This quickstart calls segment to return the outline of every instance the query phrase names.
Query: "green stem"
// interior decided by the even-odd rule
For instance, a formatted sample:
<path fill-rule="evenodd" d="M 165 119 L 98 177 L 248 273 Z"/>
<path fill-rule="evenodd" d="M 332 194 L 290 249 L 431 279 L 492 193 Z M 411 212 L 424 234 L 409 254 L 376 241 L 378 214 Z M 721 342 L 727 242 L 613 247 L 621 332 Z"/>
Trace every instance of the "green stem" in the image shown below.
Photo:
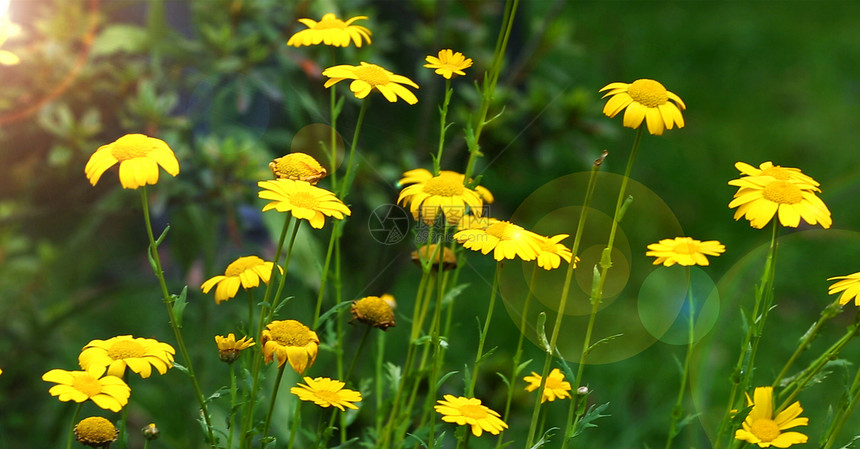
<path fill-rule="evenodd" d="M 434 176 L 438 176 L 440 173 L 440 166 L 444 145 L 446 132 L 448 126 L 446 122 L 449 105 L 453 90 L 451 87 L 451 80 L 446 78 L 445 91 L 445 96 L 440 111 L 440 134 L 436 156 L 433 161 L 434 167 Z"/>
<path fill-rule="evenodd" d="M 284 269 L 284 275 L 280 278 L 278 287 L 276 292 L 274 298 L 271 298 L 272 307 L 269 311 L 266 321 L 267 323 L 272 321 L 277 310 L 285 284 L 295 241 L 302 220 L 296 219 L 289 242 L 283 269 Z"/>
<path fill-rule="evenodd" d="M 262 435 L 263 439 L 262 448 L 265 448 L 266 444 L 265 439 L 268 433 L 269 428 L 275 405 L 276 400 L 284 371 L 287 365 L 286 362 L 279 367 L 270 401 L 269 408 L 265 420 Z"/>
<path fill-rule="evenodd" d="M 385 336 L 384 332 L 379 332 L 377 335 L 376 353 L 374 374 L 376 411 L 375 418 L 375 423 L 376 435 L 380 435 L 382 430 L 383 416 L 383 364 L 385 349 Z"/>
<path fill-rule="evenodd" d="M 678 434 L 677 424 L 682 419 L 683 413 L 683 400 L 689 375 L 689 369 L 692 357 L 693 349 L 695 338 L 695 322 L 694 318 L 695 304 L 692 285 L 691 268 L 687 266 L 686 271 L 688 282 L 687 297 L 688 301 L 688 339 L 686 352 L 678 395 L 676 402 L 671 414 L 671 420 L 665 449 L 670 449 L 673 439 Z"/>
<path fill-rule="evenodd" d="M 371 330 L 373 327 L 369 325 L 366 325 L 359 344 L 346 375 L 343 380 L 344 382 L 348 382 L 352 375 L 357 361 L 361 354 Z"/>
<path fill-rule="evenodd" d="M 344 201 L 350 189 L 352 181 L 352 173 L 355 165 L 354 160 L 355 150 L 356 150 L 360 132 L 368 105 L 369 105 L 369 98 L 362 101 L 361 106 L 357 120 L 355 129 L 349 152 L 347 164 L 347 170 L 339 189 L 338 196 L 342 201 Z"/>
<path fill-rule="evenodd" d="M 73 413 L 70 427 L 68 432 L 66 449 L 72 449 L 72 442 L 75 438 L 74 437 L 74 430 L 76 426 L 78 419 L 79 414 L 82 407 L 82 403 L 77 403 L 75 409 Z"/>
<path fill-rule="evenodd" d="M 484 346 L 490 325 L 496 299 L 496 294 L 498 287 L 499 279 L 502 266 L 502 262 L 498 260 L 496 268 L 487 314 L 480 336 L 474 365 L 470 382 L 466 391 L 466 397 L 470 398 L 474 397 L 474 390 L 477 380 L 480 366 L 483 361 L 483 352 Z"/>
<path fill-rule="evenodd" d="M 849 397 L 847 403 L 844 401 L 840 401 L 834 420 L 831 423 L 821 440 L 821 449 L 830 449 L 835 442 L 845 424 L 860 400 L 860 368 L 858 370 L 848 392 Z M 857 324 L 855 323 L 854 327 L 856 332 Z"/>
<path fill-rule="evenodd" d="M 820 317 L 806 333 L 795 351 L 779 373 L 775 378 L 772 384 L 773 388 L 778 388 L 783 378 L 787 375 L 788 371 L 801 354 L 806 350 L 811 343 L 817 336 L 823 326 L 827 321 L 835 316 L 842 310 L 837 300 L 824 308 L 821 313 Z"/>
<path fill-rule="evenodd" d="M 155 275 L 159 283 L 162 295 L 162 300 L 166 307 L 170 323 L 188 374 L 190 378 L 201 410 L 208 435 L 208 443 L 212 448 L 216 447 L 210 416 L 204 397 L 194 372 L 191 359 L 188 352 L 172 306 L 174 299 L 169 293 L 164 275 L 156 241 L 153 232 L 149 212 L 147 190 L 145 185 L 140 190 L 141 200 L 146 230 L 149 241 L 149 253 Z"/>
<path fill-rule="evenodd" d="M 437 274 L 437 294 L 433 320 L 431 324 L 431 341 L 433 345 L 433 358 L 431 368 L 431 374 L 428 379 L 429 386 L 430 390 L 428 394 L 428 406 L 424 408 L 425 413 L 429 413 L 428 449 L 434 449 L 435 441 L 435 426 L 436 414 L 433 410 L 433 405 L 436 399 L 439 374 L 443 358 L 443 352 L 441 342 L 441 317 L 442 303 L 444 295 L 444 279 L 446 276 L 440 270 Z M 443 232 L 443 238 L 436 247 L 441 249 L 445 240 L 445 235 Z"/>
<path fill-rule="evenodd" d="M 231 385 L 230 387 L 231 403 L 229 415 L 229 432 L 227 449 L 232 449 L 234 430 L 234 422 L 235 412 L 237 405 L 237 387 L 235 369 L 232 362 L 229 364 Z"/>

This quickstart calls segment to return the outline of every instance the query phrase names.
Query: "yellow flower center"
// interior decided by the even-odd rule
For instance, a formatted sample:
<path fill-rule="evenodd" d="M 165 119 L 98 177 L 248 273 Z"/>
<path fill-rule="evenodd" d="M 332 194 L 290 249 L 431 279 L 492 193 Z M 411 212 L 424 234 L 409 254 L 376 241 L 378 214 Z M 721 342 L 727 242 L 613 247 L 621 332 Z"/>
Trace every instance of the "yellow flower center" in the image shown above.
<path fill-rule="evenodd" d="M 146 144 L 146 137 L 132 136 L 123 136 L 115 142 L 111 149 L 112 156 L 120 162 L 131 159 L 147 157 L 152 148 Z"/>
<path fill-rule="evenodd" d="M 504 221 L 500 221 L 491 225 L 485 229 L 485 232 L 502 240 L 512 240 L 517 239 L 520 235 L 520 227 Z"/>
<path fill-rule="evenodd" d="M 751 424 L 751 433 L 760 439 L 764 442 L 770 442 L 777 438 L 781 433 L 779 428 L 773 420 L 769 419 L 758 419 Z"/>
<path fill-rule="evenodd" d="M 763 197 L 768 200 L 780 204 L 796 204 L 801 202 L 803 198 L 801 190 L 796 186 L 786 181 L 775 181 L 764 188 L 762 192 Z"/>
<path fill-rule="evenodd" d="M 316 210 L 318 203 L 319 203 L 317 199 L 311 192 L 303 191 L 299 191 L 291 194 L 289 200 L 291 204 L 297 207 L 314 210 Z"/>
<path fill-rule="evenodd" d="M 128 358 L 138 358 L 143 357 L 146 353 L 145 348 L 140 344 L 133 340 L 119 340 L 111 345 L 110 349 L 107 351 L 107 355 L 114 360 L 120 360 Z"/>
<path fill-rule="evenodd" d="M 460 412 L 463 416 L 477 420 L 483 419 L 487 417 L 487 413 L 482 405 L 467 404 L 459 407 Z"/>
<path fill-rule="evenodd" d="M 627 92 L 633 100 L 649 108 L 653 108 L 666 103 L 668 99 L 667 91 L 663 85 L 655 80 L 647 79 L 641 79 L 634 82 L 628 87 Z"/>
<path fill-rule="evenodd" d="M 790 171 L 786 170 L 779 166 L 774 166 L 767 169 L 761 171 L 761 175 L 766 176 L 770 176 L 778 180 L 782 180 L 784 181 L 790 179 Z"/>
<path fill-rule="evenodd" d="M 356 68 L 354 72 L 359 79 L 366 82 L 372 86 L 385 85 L 390 82 L 390 78 L 384 69 L 376 65 L 362 65 L 360 68 Z"/>
<path fill-rule="evenodd" d="M 108 420 L 102 417 L 89 417 L 80 421 L 75 427 L 74 431 L 77 441 L 86 445 L 104 445 L 107 443 L 115 441 L 118 432 L 115 426 Z"/>
<path fill-rule="evenodd" d="M 694 254 L 699 252 L 699 246 L 691 239 L 684 239 L 676 244 L 673 250 L 674 253 L 687 255 Z"/>
<path fill-rule="evenodd" d="M 72 387 L 89 397 L 93 397 L 102 392 L 102 386 L 99 380 L 89 375 L 82 375 L 76 377 L 72 383 Z"/>
<path fill-rule="evenodd" d="M 331 29 L 347 29 L 345 22 L 341 20 L 336 18 L 334 14 L 329 13 L 324 15 L 322 19 L 312 28 L 316 30 Z"/>
<path fill-rule="evenodd" d="M 298 321 L 292 320 L 285 320 L 270 324 L 269 329 L 272 339 L 283 345 L 288 346 L 303 347 L 307 345 L 311 342 L 311 336 L 309 328 Z"/>
<path fill-rule="evenodd" d="M 318 398 L 324 401 L 331 403 L 336 403 L 341 402 L 337 392 L 324 390 L 320 391 L 321 390 L 315 390 L 314 393 Z"/>
<path fill-rule="evenodd" d="M 225 271 L 225 276 L 230 277 L 236 277 L 247 270 L 255 267 L 264 263 L 263 260 L 256 256 L 239 257 L 237 260 L 228 265 Z"/>
<path fill-rule="evenodd" d="M 441 173 L 441 174 L 432 178 L 425 182 L 423 190 L 425 193 L 436 196 L 440 196 L 451 197 L 461 195 L 465 189 L 462 178 L 459 174 L 451 173 Z"/>

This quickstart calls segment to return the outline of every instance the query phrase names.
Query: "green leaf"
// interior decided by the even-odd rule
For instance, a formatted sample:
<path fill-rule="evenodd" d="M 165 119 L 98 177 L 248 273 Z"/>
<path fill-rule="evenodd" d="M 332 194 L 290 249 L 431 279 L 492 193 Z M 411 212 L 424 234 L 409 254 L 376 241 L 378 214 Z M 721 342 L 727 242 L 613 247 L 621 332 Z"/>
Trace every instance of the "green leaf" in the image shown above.
<path fill-rule="evenodd" d="M 461 284 L 454 287 L 447 292 L 443 298 L 442 303 L 443 306 L 446 306 L 453 302 L 470 284 Z"/>
<path fill-rule="evenodd" d="M 390 362 L 385 362 L 385 377 L 389 380 L 388 384 L 390 388 L 392 394 L 396 394 L 402 379 L 402 371 L 401 367 Z"/>
<path fill-rule="evenodd" d="M 107 25 L 102 32 L 96 38 L 91 49 L 91 55 L 95 57 L 111 55 L 119 52 L 136 53 L 142 52 L 146 49 L 149 39 L 148 33 L 145 28 L 138 26 L 126 24 Z"/>
<path fill-rule="evenodd" d="M 322 315 L 320 317 L 317 324 L 318 328 L 330 318 L 334 314 L 338 312 L 339 310 L 351 305 L 353 303 L 350 301 L 345 301 L 332 307 Z"/>
<path fill-rule="evenodd" d="M 600 418 L 611 416 L 607 414 L 605 415 L 601 413 L 609 407 L 609 403 L 605 403 L 600 405 L 592 405 L 584 416 L 574 426 L 573 431 L 568 439 L 572 439 L 581 434 L 586 428 L 598 427 L 593 422 Z"/>
<path fill-rule="evenodd" d="M 541 345 L 547 354 L 552 354 L 552 349 L 548 340 L 547 339 L 545 329 L 545 325 L 547 317 L 545 312 L 541 311 L 538 316 L 537 323 L 536 331 L 537 329 L 537 336 L 539 337 Z"/>
<path fill-rule="evenodd" d="M 176 320 L 177 327 L 182 328 L 183 314 L 188 301 L 186 300 L 187 294 L 187 284 L 182 290 L 179 295 L 172 295 L 173 303 L 172 307 L 175 320 Z"/>
<path fill-rule="evenodd" d="M 537 449 L 542 447 L 551 441 L 552 436 L 554 431 L 559 430 L 559 427 L 553 427 L 548 429 L 543 433 L 541 437 L 530 449 Z"/>

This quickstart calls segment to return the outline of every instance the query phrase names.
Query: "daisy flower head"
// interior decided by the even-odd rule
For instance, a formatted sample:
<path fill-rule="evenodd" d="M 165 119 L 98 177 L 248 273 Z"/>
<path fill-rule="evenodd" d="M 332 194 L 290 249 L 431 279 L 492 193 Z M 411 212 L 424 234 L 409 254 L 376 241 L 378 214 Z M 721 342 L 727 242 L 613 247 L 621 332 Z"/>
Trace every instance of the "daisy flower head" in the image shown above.
<path fill-rule="evenodd" d="M 606 116 L 613 118 L 624 109 L 623 126 L 634 129 L 639 128 L 643 120 L 646 121 L 649 133 L 653 135 L 662 135 L 665 129 L 682 128 L 685 124 L 681 111 L 686 108 L 682 99 L 677 95 L 669 91 L 659 82 L 649 79 L 639 79 L 630 84 L 619 82 L 611 83 L 599 90 L 599 92 L 606 92 L 603 97 L 611 96 L 604 107 L 603 112 Z"/>
<path fill-rule="evenodd" d="M 554 368 L 548 375 L 541 400 L 542 403 L 548 401 L 553 402 L 556 398 L 561 399 L 570 398 L 571 384 L 565 380 L 564 374 L 558 368 Z M 524 388 L 526 391 L 531 392 L 539 389 L 543 377 L 534 371 L 530 376 L 525 376 L 524 380 L 530 384 Z"/>
<path fill-rule="evenodd" d="M 308 377 L 304 377 L 305 384 L 300 383 L 290 389 L 291 393 L 299 397 L 300 400 L 312 402 L 321 407 L 325 408 L 333 406 L 345 412 L 345 408 L 358 409 L 355 403 L 360 402 L 362 397 L 360 392 L 348 389 L 344 389 L 345 383 L 340 381 L 322 377 L 318 377 L 314 379 Z"/>
<path fill-rule="evenodd" d="M 411 184 L 406 187 L 400 192 L 397 203 L 409 208 L 415 220 L 421 220 L 428 225 L 432 225 L 438 216 L 443 216 L 449 225 L 453 225 L 458 223 L 467 212 L 480 217 L 483 205 L 482 194 L 475 190 L 464 187 L 464 175 L 451 171 L 441 171 L 437 177 L 426 169 L 417 169 L 406 172 L 400 181 L 401 185 Z"/>
<path fill-rule="evenodd" d="M 734 215 L 734 219 L 746 218 L 754 228 L 761 229 L 777 214 L 781 225 L 788 227 L 798 227 L 801 219 L 812 225 L 820 224 L 824 229 L 828 229 L 832 224 L 831 214 L 825 203 L 815 194 L 818 188 L 805 182 L 790 179 L 782 180 L 769 176 L 744 176 L 740 178 L 729 181 L 729 185 L 738 187 L 738 191 L 734 195 L 734 199 L 729 203 L 729 208 L 737 208 Z"/>
<path fill-rule="evenodd" d="M 223 275 L 217 275 L 204 282 L 201 286 L 202 293 L 206 294 L 217 285 L 215 293 L 215 300 L 217 304 L 235 297 L 240 286 L 246 290 L 252 288 L 259 286 L 261 279 L 264 284 L 269 284 L 274 262 L 267 262 L 256 256 L 245 256 L 238 258 L 227 266 Z M 284 269 L 279 266 L 277 266 L 282 274 Z"/>
<path fill-rule="evenodd" d="M 235 335 L 233 333 L 229 333 L 226 337 L 217 335 L 214 338 L 219 351 L 219 359 L 227 363 L 233 363 L 239 356 L 243 350 L 255 345 L 255 343 L 252 338 L 244 337 L 238 340 L 235 339 Z"/>
<path fill-rule="evenodd" d="M 388 328 L 396 326 L 396 321 L 394 311 L 392 307 L 392 301 L 387 301 L 385 298 L 376 296 L 368 296 L 352 302 L 351 308 L 352 321 L 357 320 L 367 325 L 378 328 L 384 331 Z"/>
<path fill-rule="evenodd" d="M 524 261 L 536 260 L 540 252 L 541 244 L 540 236 L 512 223 L 505 221 L 497 221 L 486 227 L 461 230 L 454 234 L 453 238 L 462 244 L 465 248 L 480 252 L 485 255 L 492 252 L 495 260 L 513 259 L 518 257 Z"/>
<path fill-rule="evenodd" d="M 860 306 L 860 272 L 859 272 L 845 276 L 839 276 L 828 278 L 828 281 L 837 280 L 839 281 L 830 286 L 827 294 L 833 294 L 842 292 L 839 298 L 840 305 L 845 305 L 853 299 L 856 306 Z"/>
<path fill-rule="evenodd" d="M 786 448 L 792 445 L 806 443 L 808 439 L 807 435 L 797 432 L 783 432 L 784 430 L 799 426 L 808 426 L 808 418 L 798 416 L 803 412 L 799 402 L 795 402 L 779 413 L 774 418 L 772 386 L 755 388 L 753 400 L 747 396 L 748 403 L 752 408 L 742 424 L 742 428 L 736 431 L 735 438 L 764 448 L 772 446 L 780 448 Z"/>
<path fill-rule="evenodd" d="M 316 333 L 303 324 L 295 320 L 271 321 L 262 332 L 261 338 L 262 350 L 266 363 L 271 363 L 276 355 L 280 368 L 287 362 L 301 376 L 314 362 L 318 352 L 320 341 Z"/>
<path fill-rule="evenodd" d="M 795 181 L 806 184 L 814 188 L 809 190 L 818 191 L 819 183 L 811 177 L 802 173 L 801 169 L 790 167 L 784 167 L 776 165 L 769 161 L 760 164 L 758 168 L 752 166 L 743 162 L 738 162 L 734 165 L 742 175 L 751 176 L 770 176 L 778 180 L 784 181 L 789 180 Z"/>
<path fill-rule="evenodd" d="M 374 89 L 381 93 L 389 102 L 394 103 L 399 97 L 411 105 L 417 103 L 418 99 L 411 91 L 402 85 L 407 85 L 414 88 L 420 88 L 417 84 L 405 76 L 395 74 L 377 65 L 364 62 L 360 62 L 360 66 L 340 65 L 327 68 L 321 73 L 330 79 L 325 82 L 324 87 L 328 88 L 346 79 L 351 79 L 350 88 L 356 98 L 363 99 Z"/>
<path fill-rule="evenodd" d="M 295 219 L 307 219 L 314 229 L 321 229 L 325 223 L 325 215 L 340 220 L 352 214 L 350 210 L 333 192 L 314 186 L 307 182 L 288 179 L 275 179 L 277 180 L 261 181 L 257 184 L 262 190 L 258 192 L 259 198 L 272 200 L 262 208 L 263 212 L 274 209 L 279 212 L 290 212 Z"/>
<path fill-rule="evenodd" d="M 79 356 L 79 364 L 85 371 L 91 367 L 103 367 L 107 369 L 107 375 L 120 377 L 124 375 L 126 367 L 144 378 L 150 377 L 153 367 L 161 374 L 165 374 L 167 370 L 173 366 L 175 350 L 171 345 L 151 339 L 123 335 L 104 340 L 93 340 L 85 346 Z"/>
<path fill-rule="evenodd" d="M 128 402 L 130 395 L 130 387 L 119 377 L 108 375 L 103 376 L 105 372 L 105 367 L 99 366 L 93 366 L 83 371 L 68 371 L 60 369 L 54 369 L 47 372 L 42 376 L 42 381 L 57 383 L 48 390 L 52 396 L 58 396 L 59 400 L 65 402 L 72 401 L 80 403 L 90 399 L 99 407 L 118 413 Z"/>
<path fill-rule="evenodd" d="M 682 266 L 690 266 L 695 265 L 708 266 L 710 261 L 704 256 L 718 256 L 725 251 L 725 246 L 718 241 L 714 240 L 704 242 L 687 237 L 677 237 L 673 239 L 664 239 L 648 245 L 646 255 L 656 257 L 654 265 L 662 264 L 667 267 L 671 266 L 677 263 Z"/>
<path fill-rule="evenodd" d="M 357 16 L 344 21 L 338 18 L 332 13 L 326 13 L 319 22 L 307 18 L 297 19 L 308 28 L 300 31 L 288 38 L 287 45 L 296 47 L 316 45 L 323 43 L 328 46 L 341 47 L 347 47 L 353 42 L 358 49 L 363 45 L 363 41 L 371 43 L 371 32 L 366 27 L 352 24 L 359 20 L 366 20 L 367 16 Z"/>
<path fill-rule="evenodd" d="M 179 173 L 179 165 L 175 155 L 165 141 L 140 134 L 128 134 L 111 143 L 99 147 L 88 161 L 85 167 L 85 173 L 90 182 L 94 186 L 107 169 L 118 163 L 120 181 L 124 189 L 133 189 L 150 184 L 155 185 L 159 180 L 159 165 L 170 175 L 175 176 Z"/>
<path fill-rule="evenodd" d="M 294 152 L 273 160 L 269 166 L 275 178 L 283 178 L 304 181 L 306 181 L 312 185 L 316 185 L 321 180 L 327 176 L 327 170 L 314 158 L 306 153 Z"/>
<path fill-rule="evenodd" d="M 457 267 L 458 263 L 457 257 L 451 249 L 445 246 L 441 246 L 436 243 L 431 243 L 422 246 L 411 252 L 411 261 L 419 266 L 423 263 L 431 263 L 432 267 L 436 270 L 448 271 Z M 431 262 L 431 258 L 436 259 Z"/>
<path fill-rule="evenodd" d="M 472 66 L 473 63 L 471 58 L 466 58 L 461 52 L 454 52 L 450 49 L 443 49 L 438 52 L 438 58 L 428 54 L 425 59 L 427 63 L 423 66 L 426 68 L 435 69 L 435 73 L 447 79 L 450 79 L 456 76 L 460 76 L 465 75 L 464 70 Z"/>
<path fill-rule="evenodd" d="M 574 269 L 579 258 L 573 258 L 570 249 L 560 242 L 570 236 L 569 234 L 560 234 L 552 237 L 538 236 L 538 249 L 537 262 L 540 267 L 546 270 L 551 270 L 559 267 L 562 259 L 569 263 L 574 259 Z"/>
<path fill-rule="evenodd" d="M 458 425 L 470 425 L 472 432 L 476 437 L 480 437 L 484 431 L 497 435 L 502 431 L 508 427 L 506 423 L 500 419 L 499 413 L 481 404 L 481 399 L 462 397 L 456 397 L 452 395 L 446 394 L 443 400 L 438 400 L 434 407 L 436 412 L 442 415 L 442 420 L 446 422 L 456 423 Z"/>
<path fill-rule="evenodd" d="M 119 432 L 112 422 L 102 417 L 95 416 L 82 419 L 76 424 L 73 430 L 76 440 L 83 445 L 95 448 L 108 448 L 110 444 L 116 441 Z"/>

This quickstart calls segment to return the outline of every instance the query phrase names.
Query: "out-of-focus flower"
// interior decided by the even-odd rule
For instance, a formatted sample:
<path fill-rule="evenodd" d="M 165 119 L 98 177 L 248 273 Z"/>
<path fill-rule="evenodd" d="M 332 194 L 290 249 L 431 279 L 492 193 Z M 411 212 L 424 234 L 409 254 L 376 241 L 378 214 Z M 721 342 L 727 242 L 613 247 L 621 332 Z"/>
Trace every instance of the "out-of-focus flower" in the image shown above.
<path fill-rule="evenodd" d="M 141 134 L 128 134 L 109 144 L 99 147 L 90 158 L 85 167 L 85 173 L 92 185 L 96 184 L 105 171 L 119 162 L 119 177 L 123 188 L 134 189 L 149 184 L 157 184 L 159 177 L 159 164 L 169 175 L 176 176 L 179 172 L 179 165 L 174 153 L 164 141 Z"/>
<path fill-rule="evenodd" d="M 716 240 L 702 242 L 688 237 L 677 237 L 673 239 L 662 239 L 658 243 L 648 244 L 646 255 L 656 257 L 654 265 L 662 264 L 668 267 L 677 264 L 684 266 L 689 266 L 696 265 L 705 266 L 709 265 L 709 260 L 704 256 L 718 256 L 725 251 L 725 246 Z"/>
<path fill-rule="evenodd" d="M 366 27 L 352 24 L 357 21 L 367 19 L 367 16 L 357 16 L 344 21 L 338 18 L 332 13 L 326 13 L 319 22 L 306 18 L 297 20 L 309 28 L 299 31 L 289 38 L 286 45 L 296 47 L 323 44 L 338 47 L 348 47 L 352 41 L 359 49 L 365 39 L 368 44 L 371 43 L 371 33 Z"/>
<path fill-rule="evenodd" d="M 150 377 L 153 367 L 162 375 L 173 365 L 175 350 L 171 345 L 151 339 L 123 335 L 104 340 L 93 340 L 85 346 L 79 356 L 79 365 L 86 370 L 92 367 L 107 367 L 107 375 L 120 377 L 124 375 L 126 367 L 144 378 Z"/>

